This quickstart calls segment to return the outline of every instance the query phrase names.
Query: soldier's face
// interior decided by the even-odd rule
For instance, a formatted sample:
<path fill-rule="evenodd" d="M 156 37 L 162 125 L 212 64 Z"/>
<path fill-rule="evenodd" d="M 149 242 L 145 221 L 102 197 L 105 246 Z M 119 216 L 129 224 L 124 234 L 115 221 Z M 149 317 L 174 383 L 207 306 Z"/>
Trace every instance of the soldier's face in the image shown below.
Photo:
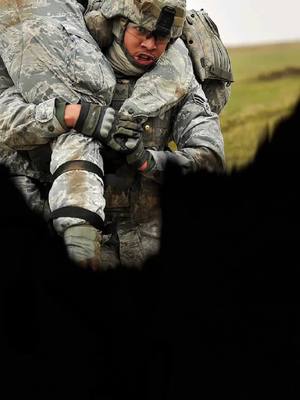
<path fill-rule="evenodd" d="M 134 59 L 136 63 L 142 66 L 150 66 L 155 63 L 158 59 L 165 51 L 169 41 L 169 38 L 165 38 L 155 37 L 150 32 L 139 26 L 132 23 L 129 23 L 126 29 L 124 37 L 124 45 L 130 56 Z"/>

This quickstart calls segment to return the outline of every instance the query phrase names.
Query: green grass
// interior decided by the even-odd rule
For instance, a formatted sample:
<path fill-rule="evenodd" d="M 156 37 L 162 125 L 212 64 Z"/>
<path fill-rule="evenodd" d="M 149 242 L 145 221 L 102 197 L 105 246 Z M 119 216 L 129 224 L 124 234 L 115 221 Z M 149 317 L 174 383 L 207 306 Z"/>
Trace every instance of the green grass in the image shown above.
<path fill-rule="evenodd" d="M 258 145 L 266 133 L 266 127 L 271 129 L 279 119 L 291 112 L 297 100 L 300 96 L 300 42 L 292 43 L 236 48 L 229 49 L 232 62 L 235 81 L 232 87 L 232 93 L 228 104 L 223 111 L 221 119 L 222 129 L 224 135 L 227 164 L 229 170 L 235 167 L 239 168 L 250 161 L 255 154 Z"/>

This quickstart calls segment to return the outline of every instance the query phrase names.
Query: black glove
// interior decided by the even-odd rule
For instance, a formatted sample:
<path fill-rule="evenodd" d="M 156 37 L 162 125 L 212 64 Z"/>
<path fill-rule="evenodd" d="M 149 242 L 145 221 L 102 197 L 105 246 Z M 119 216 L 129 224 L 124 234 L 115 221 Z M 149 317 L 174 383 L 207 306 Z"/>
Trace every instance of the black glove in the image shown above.
<path fill-rule="evenodd" d="M 142 171 L 148 170 L 151 164 L 150 160 L 153 160 L 151 153 L 144 148 L 143 137 L 143 128 L 141 122 L 137 119 L 128 115 L 120 114 L 118 118 L 118 122 L 116 124 L 116 128 L 113 134 L 114 143 L 119 143 L 120 147 L 119 151 L 127 155 L 126 159 L 128 164 L 133 166 L 139 169 L 142 167 Z"/>
<path fill-rule="evenodd" d="M 137 119 L 129 115 L 122 114 L 120 113 L 115 119 L 114 127 L 112 130 L 112 143 L 111 147 L 120 152 L 124 154 L 130 154 L 138 147 L 142 137 L 143 128 L 141 122 Z M 119 148 L 116 148 L 116 143 Z"/>
<path fill-rule="evenodd" d="M 137 145 L 133 151 L 127 155 L 126 159 L 128 164 L 133 166 L 142 172 L 149 172 L 152 168 L 154 165 L 154 160 L 150 152 L 144 148 L 144 146 L 142 138 L 140 138 Z"/>
<path fill-rule="evenodd" d="M 80 115 L 74 128 L 78 132 L 83 134 L 87 136 L 90 136 L 100 140 L 103 143 L 109 145 L 111 131 L 114 124 L 115 116 L 115 111 L 113 108 L 106 106 L 102 106 L 98 104 L 82 102 L 81 107 Z"/>
<path fill-rule="evenodd" d="M 79 117 L 75 127 L 76 130 L 84 135 L 94 137 L 104 144 L 116 151 L 123 154 L 129 154 L 137 147 L 140 136 L 141 138 L 142 127 L 140 122 L 135 120 L 133 117 L 122 114 L 117 115 L 113 108 L 92 103 L 87 103 L 83 102 L 81 105 L 81 109 Z"/>

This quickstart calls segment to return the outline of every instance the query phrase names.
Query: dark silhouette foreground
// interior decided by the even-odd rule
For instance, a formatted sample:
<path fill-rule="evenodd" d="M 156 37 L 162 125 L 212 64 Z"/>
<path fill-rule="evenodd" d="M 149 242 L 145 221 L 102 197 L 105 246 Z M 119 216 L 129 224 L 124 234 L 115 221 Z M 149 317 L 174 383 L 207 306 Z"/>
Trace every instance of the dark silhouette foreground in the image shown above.
<path fill-rule="evenodd" d="M 43 220 L 29 211 L 16 189 L 10 184 L 6 170 L 1 167 L 0 225 L 1 247 L 1 349 L 2 389 L 8 391 L 3 398 L 60 399 L 184 399 L 193 398 L 214 399 L 228 396 L 233 399 L 299 398 L 300 328 L 299 252 L 300 201 L 299 196 L 300 103 L 293 114 L 278 125 L 272 138 L 261 145 L 253 162 L 240 171 L 234 171 L 229 175 L 218 175 L 202 172 L 183 177 L 174 166 L 170 166 L 162 192 L 163 232 L 161 254 L 147 263 L 142 271 L 118 269 L 101 273 L 80 270 L 68 260 L 62 241 L 50 233 Z"/>

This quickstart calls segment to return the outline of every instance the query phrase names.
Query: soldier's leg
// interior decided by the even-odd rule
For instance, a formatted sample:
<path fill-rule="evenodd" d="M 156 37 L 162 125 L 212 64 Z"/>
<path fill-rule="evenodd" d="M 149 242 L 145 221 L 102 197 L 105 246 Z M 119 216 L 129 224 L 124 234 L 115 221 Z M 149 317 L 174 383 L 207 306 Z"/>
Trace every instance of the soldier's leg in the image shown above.
<path fill-rule="evenodd" d="M 45 195 L 41 191 L 41 186 L 34 180 L 30 177 L 23 175 L 16 176 L 12 176 L 11 179 L 15 186 L 19 189 L 23 196 L 26 202 L 30 209 L 37 213 L 41 215 L 46 219 L 50 218 L 49 217 L 49 211 L 48 202 Z"/>
<path fill-rule="evenodd" d="M 54 23 L 37 19 L 33 21 L 26 21 L 23 26 L 24 42 L 24 49 L 18 84 L 25 99 L 29 102 L 38 103 L 53 97 L 72 103 L 76 103 L 82 100 L 104 104 L 110 102 L 115 81 L 112 72 L 103 57 L 99 49 L 79 37 L 70 34 L 64 29 Z M 60 136 L 52 144 L 52 151 L 51 170 L 55 178 L 49 194 L 49 204 L 54 217 L 54 227 L 64 238 L 71 257 L 82 264 L 89 264 L 95 267 L 99 258 L 101 223 L 104 219 L 103 174 L 103 166 L 99 143 L 72 130 Z"/>
<path fill-rule="evenodd" d="M 95 269 L 100 268 L 100 251 L 102 226 L 104 219 L 104 206 L 105 208 L 103 177 L 103 163 L 99 143 L 80 134 L 70 134 L 62 134 L 52 145 L 52 157 L 50 167 L 54 180 L 49 193 L 49 204 L 52 212 L 53 224 L 56 231 L 64 237 L 70 257 L 75 261 L 83 265 L 89 265 Z"/>
<path fill-rule="evenodd" d="M 118 231 L 120 260 L 122 266 L 129 267 L 142 268 L 143 265 L 148 258 L 158 254 L 160 247 L 160 223 L 158 219 L 153 219 L 155 220 L 146 223 L 134 224 L 126 224 L 119 226 Z"/>
<path fill-rule="evenodd" d="M 101 268 L 105 270 L 115 268 L 121 265 L 120 257 L 119 244 L 119 239 L 116 231 L 113 234 L 105 235 L 103 237 L 101 249 L 101 259 L 100 257 L 101 264 Z"/>

